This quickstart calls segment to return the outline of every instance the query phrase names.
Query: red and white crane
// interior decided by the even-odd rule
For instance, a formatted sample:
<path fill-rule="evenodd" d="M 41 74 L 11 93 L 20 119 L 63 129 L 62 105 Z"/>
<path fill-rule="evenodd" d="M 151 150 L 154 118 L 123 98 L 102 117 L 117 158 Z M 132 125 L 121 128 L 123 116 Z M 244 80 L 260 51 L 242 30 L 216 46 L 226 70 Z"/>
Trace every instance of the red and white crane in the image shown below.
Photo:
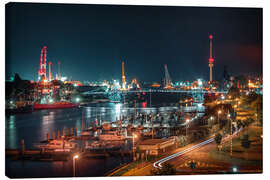
<path fill-rule="evenodd" d="M 45 46 L 41 49 L 40 60 L 40 68 L 38 72 L 38 76 L 39 80 L 43 80 L 42 79 L 43 76 L 46 80 L 46 65 L 47 51 L 47 47 Z"/>

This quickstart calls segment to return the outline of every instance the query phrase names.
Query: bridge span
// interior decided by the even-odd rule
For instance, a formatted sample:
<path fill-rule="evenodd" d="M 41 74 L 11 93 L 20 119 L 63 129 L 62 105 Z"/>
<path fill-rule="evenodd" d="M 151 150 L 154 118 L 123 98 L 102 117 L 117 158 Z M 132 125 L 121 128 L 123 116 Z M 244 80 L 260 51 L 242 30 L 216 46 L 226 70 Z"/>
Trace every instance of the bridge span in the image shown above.
<path fill-rule="evenodd" d="M 126 90 L 118 91 L 118 93 L 124 93 L 122 94 L 133 93 L 165 93 L 190 93 L 195 94 L 193 93 L 204 94 L 225 94 L 229 91 L 215 91 L 197 90 L 175 90 L 157 89 L 144 89 L 140 90 Z M 83 93 L 84 94 L 90 95 L 107 94 L 115 91 L 104 91 L 100 92 L 94 91 L 88 91 Z"/>

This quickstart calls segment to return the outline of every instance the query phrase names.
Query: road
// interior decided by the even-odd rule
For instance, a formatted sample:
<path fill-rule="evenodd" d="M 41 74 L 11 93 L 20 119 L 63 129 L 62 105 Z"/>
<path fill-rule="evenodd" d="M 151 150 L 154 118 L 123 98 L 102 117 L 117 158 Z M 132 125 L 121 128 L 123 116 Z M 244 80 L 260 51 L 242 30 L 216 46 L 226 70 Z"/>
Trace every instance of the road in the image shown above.
<path fill-rule="evenodd" d="M 212 168 L 215 173 L 220 172 L 227 172 L 232 170 L 232 168 L 230 164 L 226 164 L 223 162 L 217 162 L 209 157 L 209 152 L 215 148 L 216 148 L 216 144 L 212 142 L 214 142 L 214 138 L 210 136 L 210 138 L 199 143 L 195 144 L 191 144 L 187 146 L 180 148 L 176 149 L 173 154 L 158 160 L 151 164 L 149 164 L 142 168 L 138 169 L 134 169 L 124 174 L 124 176 L 130 176 L 135 175 L 137 176 L 150 175 L 150 173 L 151 169 L 156 168 L 161 168 L 164 163 L 166 162 L 171 164 L 175 167 L 178 172 L 183 172 L 183 174 L 187 174 L 191 170 L 189 167 L 189 162 L 194 161 L 195 161 L 197 165 L 196 167 L 201 170 L 206 169 L 208 173 Z M 238 134 L 242 129 L 238 130 L 240 131 L 235 132 L 232 136 L 228 136 L 225 138 L 223 138 L 222 143 L 224 143 L 232 138 L 236 137 Z"/>

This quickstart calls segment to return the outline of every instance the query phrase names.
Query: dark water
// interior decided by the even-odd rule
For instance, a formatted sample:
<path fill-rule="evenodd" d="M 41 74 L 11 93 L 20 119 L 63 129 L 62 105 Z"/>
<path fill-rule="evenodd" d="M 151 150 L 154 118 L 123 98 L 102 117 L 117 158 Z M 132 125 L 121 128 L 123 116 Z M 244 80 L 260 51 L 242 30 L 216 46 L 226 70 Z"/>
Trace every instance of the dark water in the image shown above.
<path fill-rule="evenodd" d="M 119 120 L 120 115 L 131 115 L 135 112 L 133 107 L 129 105 L 110 103 L 105 103 L 101 104 L 92 104 L 87 107 L 68 109 L 44 110 L 37 111 L 27 114 L 19 114 L 6 117 L 5 131 L 6 148 L 18 149 L 22 138 L 25 142 L 25 148 L 28 149 L 34 148 L 34 144 L 46 139 L 46 134 L 59 131 L 62 132 L 63 128 L 72 128 L 77 127 L 77 133 L 80 133 L 82 118 L 85 124 L 90 125 L 92 121 L 96 122 L 96 118 L 106 122 L 111 121 Z M 72 176 L 72 159 L 65 162 L 49 162 L 27 161 L 15 161 L 7 157 L 6 162 L 6 175 L 9 177 L 68 177 Z M 110 157 L 105 159 L 90 158 L 86 159 L 79 159 L 77 164 L 77 176 L 102 176 L 109 171 L 120 165 L 131 161 L 131 157 L 120 158 L 122 157 Z M 158 95 L 151 97 L 154 102 L 151 102 L 154 107 L 149 108 L 149 94 L 145 97 L 146 104 L 139 103 L 135 106 L 137 107 L 136 112 L 152 113 L 172 111 L 178 108 L 174 106 L 181 97 L 178 95 L 171 95 L 162 98 L 162 102 L 157 100 Z"/>
<path fill-rule="evenodd" d="M 73 171 L 72 160 L 64 161 L 45 162 L 33 161 L 14 161 L 10 159 L 6 159 L 6 175 L 11 178 L 32 177 L 40 178 L 43 177 L 73 177 Z M 100 158 L 102 159 L 94 158 L 80 159 L 76 161 L 76 176 L 86 177 L 95 176 L 104 176 L 105 173 L 124 163 L 132 162 L 130 157 L 126 157 L 122 159 L 118 157 L 111 157 L 109 158 Z"/>
<path fill-rule="evenodd" d="M 95 104 L 91 107 L 85 107 L 69 109 L 47 110 L 36 111 L 30 114 L 19 114 L 6 117 L 6 148 L 18 149 L 20 146 L 21 139 L 25 139 L 25 148 L 28 149 L 34 148 L 34 144 L 46 139 L 46 134 L 49 133 L 60 131 L 64 128 L 71 128 L 76 126 L 78 130 L 78 135 L 80 132 L 82 119 L 89 124 L 97 118 L 107 121 L 114 121 L 118 118 L 119 120 L 121 108 L 119 104 L 109 103 L 107 104 L 97 105 Z M 9 158 L 6 161 L 6 174 L 10 177 L 68 177 L 72 176 L 72 161 L 71 159 L 66 162 L 48 162 L 26 161 L 14 161 Z M 119 157 L 111 157 L 104 159 L 90 158 L 78 160 L 77 171 L 77 176 L 102 176 L 107 172 L 120 165 L 131 161 L 130 157 L 121 158 Z"/>

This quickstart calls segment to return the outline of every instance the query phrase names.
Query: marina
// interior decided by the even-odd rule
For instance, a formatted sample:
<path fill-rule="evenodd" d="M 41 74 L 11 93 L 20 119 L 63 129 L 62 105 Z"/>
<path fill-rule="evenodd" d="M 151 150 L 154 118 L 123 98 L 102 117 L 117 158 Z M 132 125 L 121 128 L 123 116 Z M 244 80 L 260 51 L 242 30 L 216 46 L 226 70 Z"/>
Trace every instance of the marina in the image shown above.
<path fill-rule="evenodd" d="M 71 162 L 73 153 L 78 153 L 82 157 L 90 160 L 103 162 L 105 157 L 106 161 L 117 158 L 117 163 L 107 168 L 108 171 L 119 166 L 119 164 L 130 162 L 132 159 L 133 133 L 144 139 L 155 137 L 168 137 L 172 135 L 177 124 L 182 128 L 184 134 L 183 118 L 187 116 L 202 116 L 202 113 L 195 113 L 197 108 L 171 106 L 159 107 L 153 102 L 153 107 L 142 107 L 142 104 L 137 104 L 135 109 L 133 103 L 131 104 L 111 103 L 98 103 L 74 108 L 62 109 L 54 109 L 36 110 L 30 113 L 13 115 L 7 116 L 6 132 L 6 154 L 9 160 L 7 166 L 13 165 L 14 163 L 20 166 L 21 162 L 36 164 L 44 163 L 48 165 L 52 162 L 64 161 L 66 163 Z M 19 172 L 14 172 L 11 167 L 7 169 L 13 174 L 19 173 L 28 174 L 23 171 Z M 22 153 L 22 138 L 24 142 L 24 153 Z M 101 171 L 101 175 L 107 172 Z M 92 176 L 91 172 L 86 176 Z M 196 105 L 200 109 L 204 109 Z M 136 138 L 135 144 L 138 142 Z"/>

